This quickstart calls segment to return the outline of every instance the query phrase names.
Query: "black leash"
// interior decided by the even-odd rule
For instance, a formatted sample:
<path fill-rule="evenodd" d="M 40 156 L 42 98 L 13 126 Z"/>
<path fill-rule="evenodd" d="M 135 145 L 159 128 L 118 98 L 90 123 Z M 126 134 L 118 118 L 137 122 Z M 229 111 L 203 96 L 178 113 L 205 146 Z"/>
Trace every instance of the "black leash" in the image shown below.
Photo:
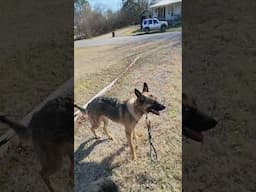
<path fill-rule="evenodd" d="M 148 131 L 148 136 L 150 147 L 150 154 L 151 162 L 153 162 L 157 161 L 157 152 L 152 142 L 151 129 L 151 123 L 149 119 L 148 120 L 148 116 L 146 113 L 146 117 L 145 121 L 146 119 L 146 124 Z"/>
<path fill-rule="evenodd" d="M 12 136 L 4 138 L 0 138 L 0 147 L 10 141 L 16 134 L 13 134 Z"/>

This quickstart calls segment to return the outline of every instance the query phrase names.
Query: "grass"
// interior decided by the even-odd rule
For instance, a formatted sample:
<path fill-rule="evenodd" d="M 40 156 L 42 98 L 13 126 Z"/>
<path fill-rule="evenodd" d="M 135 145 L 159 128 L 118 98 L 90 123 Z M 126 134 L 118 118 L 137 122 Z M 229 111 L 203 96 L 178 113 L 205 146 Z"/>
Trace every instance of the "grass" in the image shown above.
<path fill-rule="evenodd" d="M 14 120 L 19 121 L 37 105 L 43 101 L 46 97 L 60 85 L 73 76 L 73 56 L 72 35 L 71 28 L 63 29 L 70 17 L 69 13 L 60 19 L 59 15 L 63 12 L 62 8 L 66 10 L 70 10 L 68 4 L 49 1 L 38 3 L 29 0 L 21 4 L 27 9 L 16 9 L 14 5 L 1 12 L 2 18 L 8 18 L 7 22 L 2 24 L 6 27 L 1 37 L 6 40 L 1 41 L 0 48 L 1 55 L 0 58 L 0 74 L 1 78 L 0 95 L 0 113 L 9 115 Z M 0 185 L 1 191 L 36 191 L 41 192 L 46 190 L 38 173 L 39 168 L 37 160 L 32 149 L 28 147 L 24 147 L 22 151 L 17 150 L 15 146 L 11 146 L 8 151 L 0 161 Z M 55 187 L 60 189 L 65 187 L 68 176 L 62 172 L 52 180 L 57 180 Z M 0 135 L 8 129 L 0 124 Z M 41 18 L 46 22 L 40 22 Z M 15 13 L 15 16 L 9 13 Z"/>
<path fill-rule="evenodd" d="M 176 26 L 178 27 L 168 27 L 166 30 L 166 32 L 172 32 L 181 31 L 182 29 L 182 27 L 180 26 Z"/>
<path fill-rule="evenodd" d="M 132 35 L 133 31 L 137 29 L 138 28 L 140 27 L 137 25 L 131 25 L 129 26 L 114 30 L 115 32 L 115 37 L 119 37 L 128 36 Z M 91 38 L 93 39 L 99 39 L 108 38 L 112 37 L 112 32 L 111 32 L 95 37 Z"/>
<path fill-rule="evenodd" d="M 255 164 L 251 162 L 255 161 L 255 127 L 254 123 L 255 111 L 255 61 L 255 52 L 249 50 L 255 43 L 255 28 L 251 26 L 255 18 L 250 14 L 234 17 L 236 10 L 243 10 L 247 12 L 253 11 L 256 2 L 249 4 L 242 2 L 238 5 L 235 4 L 224 12 L 220 12 L 221 7 L 229 7 L 230 3 L 226 1 L 218 2 L 213 6 L 211 1 L 200 0 L 197 7 L 188 7 L 187 12 L 187 18 L 192 18 L 193 22 L 187 22 L 184 29 L 183 48 L 186 52 L 183 59 L 183 70 L 185 75 L 183 80 L 184 86 L 184 90 L 196 98 L 201 110 L 207 112 L 217 119 L 225 119 L 218 123 L 215 129 L 205 133 L 205 141 L 202 147 L 192 142 L 184 143 L 183 148 L 184 156 L 183 163 L 186 170 L 183 175 L 184 179 L 184 191 L 230 191 L 234 192 L 245 191 L 253 191 L 256 187 L 255 183 L 252 178 L 255 173 Z M 218 14 L 207 15 L 206 17 L 200 17 L 206 6 L 210 8 L 207 11 Z M 214 111 L 208 109 L 213 103 L 217 106 Z M 241 24 L 237 29 L 237 23 Z"/>
<path fill-rule="evenodd" d="M 75 49 L 75 101 L 79 104 L 83 104 L 114 79 L 120 72 L 124 70 L 126 66 L 130 64 L 137 55 L 146 52 L 153 52 L 164 47 L 161 43 L 157 46 L 151 42 L 142 44 L 119 46 L 101 46 L 78 49 Z"/>

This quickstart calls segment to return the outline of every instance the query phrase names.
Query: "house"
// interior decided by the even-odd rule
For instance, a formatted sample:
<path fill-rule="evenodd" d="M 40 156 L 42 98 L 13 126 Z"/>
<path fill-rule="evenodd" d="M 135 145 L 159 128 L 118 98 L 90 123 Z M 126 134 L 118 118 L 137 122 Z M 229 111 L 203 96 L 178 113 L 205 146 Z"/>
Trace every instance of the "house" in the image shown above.
<path fill-rule="evenodd" d="M 176 24 L 181 22 L 181 10 L 182 0 L 162 0 L 158 1 L 154 1 L 155 3 L 150 6 L 150 7 L 152 11 L 152 15 L 160 20 L 165 20 L 170 24 Z"/>

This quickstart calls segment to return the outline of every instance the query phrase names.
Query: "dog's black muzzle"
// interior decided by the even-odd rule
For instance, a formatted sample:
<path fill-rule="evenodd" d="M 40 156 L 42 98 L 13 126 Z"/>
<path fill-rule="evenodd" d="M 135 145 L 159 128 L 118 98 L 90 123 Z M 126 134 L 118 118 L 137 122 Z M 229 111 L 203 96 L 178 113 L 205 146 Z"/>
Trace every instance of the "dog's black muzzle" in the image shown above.
<path fill-rule="evenodd" d="M 213 128 L 217 125 L 217 121 L 213 118 L 205 114 L 194 108 L 185 106 L 183 104 L 182 109 L 182 123 L 183 135 L 184 135 L 194 140 L 198 141 L 202 141 L 203 139 L 202 131 L 206 131 Z"/>
<path fill-rule="evenodd" d="M 157 115 L 160 115 L 160 113 L 158 113 L 166 108 L 165 106 L 161 104 L 156 101 L 152 104 L 152 105 L 148 110 L 148 112 L 150 112 Z"/>

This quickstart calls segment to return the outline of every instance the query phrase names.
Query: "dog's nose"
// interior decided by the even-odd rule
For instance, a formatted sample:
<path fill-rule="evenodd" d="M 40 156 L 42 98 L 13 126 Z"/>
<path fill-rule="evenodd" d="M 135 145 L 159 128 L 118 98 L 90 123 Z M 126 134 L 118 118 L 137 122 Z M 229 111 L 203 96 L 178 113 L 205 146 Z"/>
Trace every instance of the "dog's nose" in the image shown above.
<path fill-rule="evenodd" d="M 161 108 L 161 110 L 164 110 L 166 107 L 162 105 Z"/>
<path fill-rule="evenodd" d="M 214 120 L 214 128 L 218 123 L 218 121 Z"/>

